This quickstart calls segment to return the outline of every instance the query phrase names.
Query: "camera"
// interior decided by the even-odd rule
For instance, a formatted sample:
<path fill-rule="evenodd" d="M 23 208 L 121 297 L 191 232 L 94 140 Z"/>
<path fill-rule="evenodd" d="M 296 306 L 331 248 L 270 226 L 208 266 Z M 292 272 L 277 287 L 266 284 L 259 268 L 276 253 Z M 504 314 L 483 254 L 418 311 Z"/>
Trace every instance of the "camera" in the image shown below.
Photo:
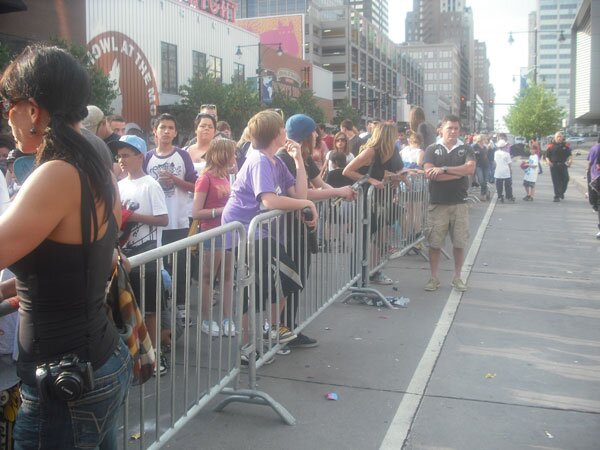
<path fill-rule="evenodd" d="M 90 362 L 82 361 L 74 354 L 69 354 L 62 357 L 59 361 L 55 362 L 45 363 L 37 366 L 36 371 L 36 382 L 41 402 L 50 399 L 66 401 L 73 401 L 78 399 L 84 394 L 94 388 L 93 368 Z"/>

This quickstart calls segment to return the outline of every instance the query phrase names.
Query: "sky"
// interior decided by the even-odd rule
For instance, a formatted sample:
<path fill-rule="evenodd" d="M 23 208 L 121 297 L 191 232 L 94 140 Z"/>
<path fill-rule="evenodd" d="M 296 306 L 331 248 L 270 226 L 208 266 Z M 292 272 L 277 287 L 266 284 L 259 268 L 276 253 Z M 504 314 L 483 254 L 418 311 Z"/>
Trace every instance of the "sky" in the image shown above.
<path fill-rule="evenodd" d="M 474 21 L 474 38 L 486 43 L 488 60 L 490 61 L 490 81 L 493 85 L 496 93 L 495 121 L 497 121 L 507 114 L 509 106 L 499 104 L 504 103 L 511 103 L 519 89 L 519 76 L 521 67 L 527 67 L 528 34 L 513 34 L 514 41 L 513 45 L 508 44 L 509 31 L 518 32 L 528 30 L 528 14 L 536 9 L 537 0 L 467 0 L 466 4 L 472 8 Z M 403 42 L 405 38 L 405 23 L 406 13 L 412 10 L 412 0 L 388 0 L 389 8 L 389 18 L 390 38 L 397 43 Z M 516 82 L 511 81 L 515 74 Z"/>

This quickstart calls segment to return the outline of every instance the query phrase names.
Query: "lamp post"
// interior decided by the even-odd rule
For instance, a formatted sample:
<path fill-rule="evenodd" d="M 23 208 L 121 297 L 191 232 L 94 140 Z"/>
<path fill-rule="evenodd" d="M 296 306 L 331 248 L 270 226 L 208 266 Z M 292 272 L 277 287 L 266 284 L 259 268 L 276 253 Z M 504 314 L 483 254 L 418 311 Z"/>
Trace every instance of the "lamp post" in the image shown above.
<path fill-rule="evenodd" d="M 533 30 L 523 31 L 510 31 L 509 34 L 508 42 L 511 46 L 514 42 L 513 34 L 534 34 L 534 55 L 533 78 L 534 84 L 537 84 L 538 54 L 538 28 L 535 26 Z M 563 42 L 567 39 L 564 35 L 563 30 L 555 30 L 558 35 L 557 39 L 559 42 Z"/>
<path fill-rule="evenodd" d="M 282 56 L 284 52 L 283 51 L 281 46 L 282 44 L 281 42 L 277 43 L 263 43 L 259 42 L 255 44 L 238 45 L 235 54 L 237 57 L 241 57 L 243 55 L 242 48 L 253 47 L 258 47 L 258 64 L 256 72 L 257 76 L 259 101 L 261 105 L 263 104 L 262 91 L 262 57 L 261 46 L 264 45 L 277 45 L 277 49 L 276 52 L 277 56 Z"/>

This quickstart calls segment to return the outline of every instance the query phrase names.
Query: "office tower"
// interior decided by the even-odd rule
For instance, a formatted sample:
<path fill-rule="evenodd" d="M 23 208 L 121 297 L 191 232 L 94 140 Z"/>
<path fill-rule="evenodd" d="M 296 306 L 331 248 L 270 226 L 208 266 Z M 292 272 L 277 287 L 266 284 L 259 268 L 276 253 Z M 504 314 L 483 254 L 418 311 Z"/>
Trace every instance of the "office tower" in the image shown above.
<path fill-rule="evenodd" d="M 568 118 L 570 99 L 571 59 L 571 27 L 581 0 L 538 0 L 537 17 L 537 81 L 544 83 L 546 88 L 554 92 L 557 97 L 559 105 L 565 108 Z"/>
<path fill-rule="evenodd" d="M 388 32 L 388 0 L 349 0 L 350 4 L 355 10 L 361 14 L 380 30 L 387 34 Z M 399 0 L 391 0 L 395 2 Z"/>

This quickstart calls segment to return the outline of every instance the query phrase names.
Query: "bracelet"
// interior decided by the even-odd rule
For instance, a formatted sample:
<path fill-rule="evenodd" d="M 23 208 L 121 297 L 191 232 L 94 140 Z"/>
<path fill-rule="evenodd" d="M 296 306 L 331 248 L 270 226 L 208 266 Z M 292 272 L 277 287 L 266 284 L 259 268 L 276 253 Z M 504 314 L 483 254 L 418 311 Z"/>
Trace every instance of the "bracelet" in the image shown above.
<path fill-rule="evenodd" d="M 216 209 L 214 208 L 212 208 L 211 213 L 212 218 L 214 219 L 216 216 Z"/>

